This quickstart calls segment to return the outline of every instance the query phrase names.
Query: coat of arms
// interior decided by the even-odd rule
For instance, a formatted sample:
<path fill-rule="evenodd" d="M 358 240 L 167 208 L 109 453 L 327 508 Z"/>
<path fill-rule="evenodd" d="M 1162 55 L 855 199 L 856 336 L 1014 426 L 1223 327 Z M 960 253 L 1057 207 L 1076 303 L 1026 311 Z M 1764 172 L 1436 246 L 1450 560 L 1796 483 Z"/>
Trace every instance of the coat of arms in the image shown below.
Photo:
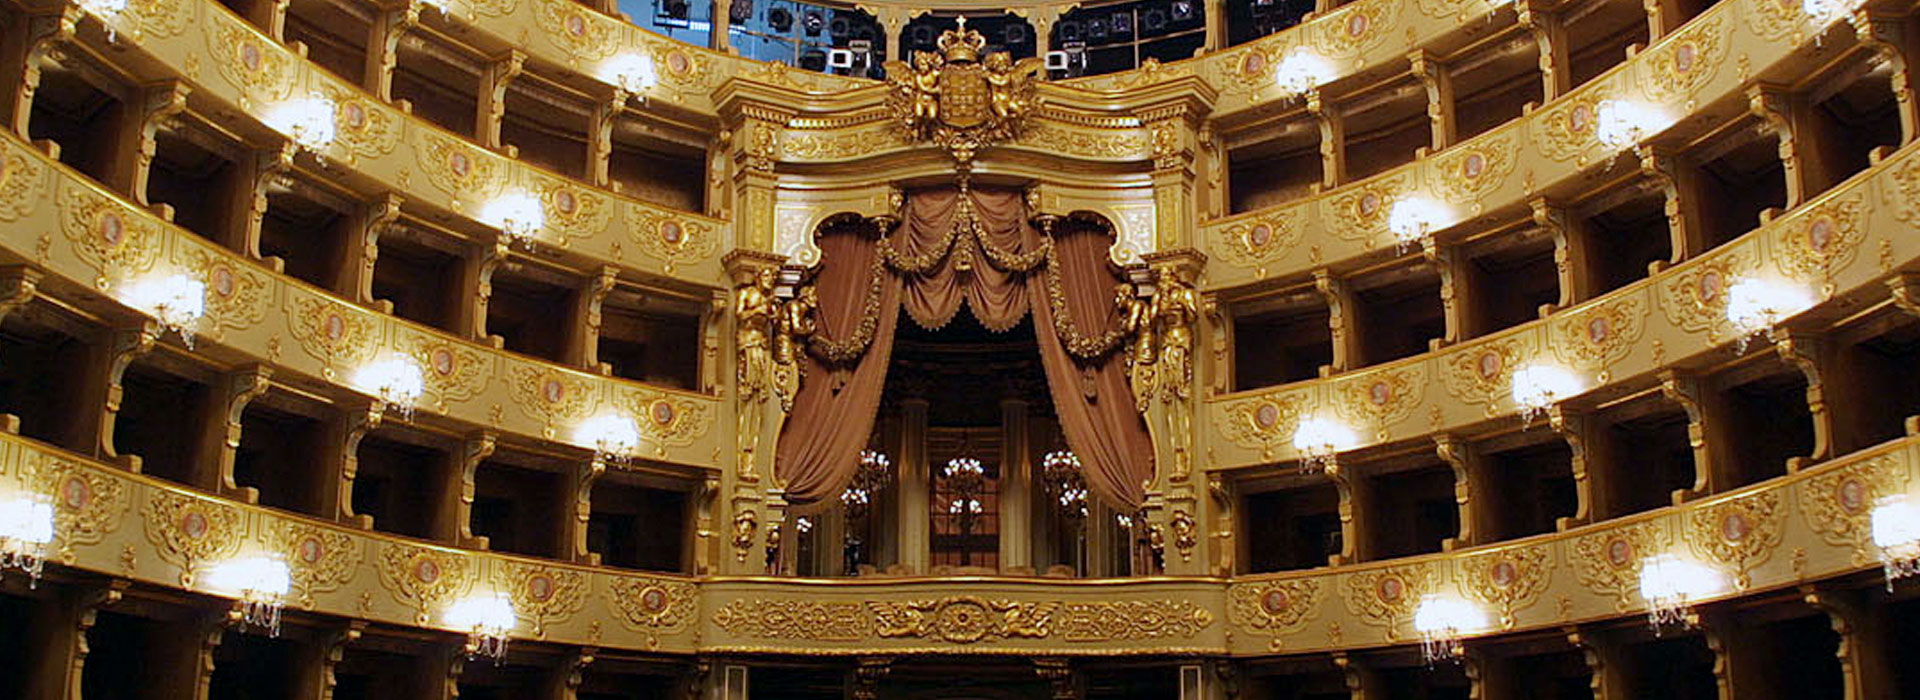
<path fill-rule="evenodd" d="M 945 32 L 938 39 L 939 52 L 913 52 L 911 63 L 897 60 L 885 63 L 887 78 L 892 89 L 887 102 L 910 141 L 931 141 L 947 150 L 961 163 L 969 163 L 978 149 L 1016 137 L 1022 119 L 1040 103 L 1035 88 L 1043 63 L 1035 57 L 1013 61 L 1009 53 L 997 52 L 982 56 L 987 41 L 979 32 L 967 29 L 962 16 L 958 29 Z"/>

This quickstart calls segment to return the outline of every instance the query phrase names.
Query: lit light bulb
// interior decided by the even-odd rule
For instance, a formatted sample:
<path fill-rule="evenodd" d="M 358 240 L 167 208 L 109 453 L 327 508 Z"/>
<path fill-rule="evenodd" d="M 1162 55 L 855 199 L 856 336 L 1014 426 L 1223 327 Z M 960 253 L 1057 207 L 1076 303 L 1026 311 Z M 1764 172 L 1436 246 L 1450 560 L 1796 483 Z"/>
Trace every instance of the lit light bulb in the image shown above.
<path fill-rule="evenodd" d="M 376 396 L 383 402 L 398 409 L 409 417 L 418 399 L 422 395 L 424 385 L 423 374 L 418 364 L 410 358 L 398 354 L 385 359 L 369 364 L 360 369 L 354 378 L 354 386 Z"/>
<path fill-rule="evenodd" d="M 1767 331 L 1786 318 L 1811 308 L 1817 301 L 1811 293 L 1799 285 L 1774 282 L 1750 277 L 1742 277 L 1726 288 L 1726 316 L 1730 324 L 1743 335 L 1741 342 L 1743 352 L 1747 338 Z"/>
<path fill-rule="evenodd" d="M 1583 390 L 1583 382 L 1572 373 L 1560 367 L 1546 364 L 1532 364 L 1515 370 L 1512 377 L 1512 399 L 1522 410 L 1523 421 L 1529 422 L 1543 414 L 1556 403 Z"/>
<path fill-rule="evenodd" d="M 230 560 L 212 568 L 207 578 L 207 585 L 216 592 L 236 597 L 235 606 L 230 615 L 235 622 L 260 627 L 277 636 L 279 631 L 283 602 L 291 587 L 290 571 L 286 563 L 278 558 L 258 556 Z"/>
<path fill-rule="evenodd" d="M 1352 449 L 1359 444 L 1359 437 L 1350 427 L 1329 418 L 1315 416 L 1302 419 L 1293 434 L 1293 448 L 1303 456 L 1302 468 L 1308 471 L 1337 469 L 1337 453 Z"/>
<path fill-rule="evenodd" d="M 175 274 L 162 276 L 158 275 L 143 278 L 120 287 L 119 297 L 124 303 L 153 317 L 164 327 L 177 332 L 190 347 L 205 309 L 205 283 L 185 275 Z"/>
<path fill-rule="evenodd" d="M 1642 141 L 1655 132 L 1666 127 L 1670 122 L 1663 112 L 1645 103 L 1626 100 L 1603 100 L 1595 105 L 1594 133 L 1597 140 L 1615 150 L 1638 148 Z"/>
<path fill-rule="evenodd" d="M 537 235 L 546 224 L 544 206 L 538 198 L 523 192 L 512 192 L 501 195 L 484 206 L 479 217 L 484 223 L 498 228 L 509 237 L 518 240 L 525 240 Z"/>
<path fill-rule="evenodd" d="M 1440 225 L 1446 214 L 1442 205 L 1434 200 L 1419 196 L 1410 196 L 1397 199 L 1388 213 L 1387 226 L 1403 249 L 1421 241 L 1430 235 L 1433 229 Z"/>
<path fill-rule="evenodd" d="M 653 62 L 649 56 L 635 53 L 623 53 L 608 60 L 602 67 L 603 78 L 617 85 L 627 92 L 636 95 L 641 95 L 658 83 L 658 75 Z"/>
<path fill-rule="evenodd" d="M 641 439 L 637 425 L 633 419 L 619 414 L 603 414 L 583 421 L 576 430 L 575 442 L 593 447 L 596 453 L 608 458 L 619 459 L 631 458 L 639 452 Z"/>
<path fill-rule="evenodd" d="M 1413 627 L 1421 635 L 1423 656 L 1428 663 L 1458 658 L 1465 652 L 1459 640 L 1463 635 L 1485 630 L 1490 626 L 1488 616 L 1480 607 L 1459 598 L 1437 594 L 1427 594 L 1422 597 L 1413 619 Z"/>
<path fill-rule="evenodd" d="M 1728 583 L 1726 575 L 1717 568 L 1673 554 L 1659 554 L 1643 560 L 1639 578 L 1640 592 L 1647 605 L 1650 621 L 1657 633 L 1663 626 L 1678 625 L 1690 628 L 1696 621 L 1692 607 L 1701 600 L 1726 590 Z"/>
<path fill-rule="evenodd" d="M 320 151 L 332 144 L 337 135 L 336 120 L 336 104 L 331 100 L 317 94 L 304 98 L 291 100 L 281 103 L 272 109 L 265 120 L 269 126 L 285 134 L 301 147 L 314 151 Z"/>
<path fill-rule="evenodd" d="M 503 594 L 496 593 L 469 596 L 451 605 L 444 614 L 447 625 L 468 632 L 467 653 L 469 657 L 484 656 L 494 659 L 496 663 L 504 658 L 509 634 L 517 624 L 517 618 L 510 600 Z"/>
<path fill-rule="evenodd" d="M 1289 96 L 1296 96 L 1310 92 L 1333 77 L 1334 70 L 1330 62 L 1315 50 L 1304 45 L 1289 50 L 1275 69 L 1275 80 L 1280 89 Z"/>
<path fill-rule="evenodd" d="M 1882 561 L 1888 589 L 1891 590 L 1896 580 L 1910 577 L 1920 574 L 1920 505 L 1909 496 L 1903 494 L 1884 497 L 1878 501 L 1871 517 L 1871 534 Z"/>
<path fill-rule="evenodd" d="M 44 568 L 46 549 L 53 539 L 55 524 L 53 506 L 40 499 L 22 496 L 0 501 L 0 574 L 11 568 L 28 574 L 30 587 L 36 586 Z"/>

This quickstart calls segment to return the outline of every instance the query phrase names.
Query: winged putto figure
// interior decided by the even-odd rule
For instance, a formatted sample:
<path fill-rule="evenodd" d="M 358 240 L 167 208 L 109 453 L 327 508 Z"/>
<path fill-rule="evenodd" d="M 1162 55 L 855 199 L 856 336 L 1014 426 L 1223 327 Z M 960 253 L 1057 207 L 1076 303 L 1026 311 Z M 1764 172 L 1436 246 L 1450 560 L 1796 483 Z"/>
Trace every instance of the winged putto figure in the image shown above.
<path fill-rule="evenodd" d="M 946 31 L 937 39 L 938 52 L 914 52 L 910 61 L 894 60 L 885 64 L 891 90 L 887 102 L 908 141 L 931 141 L 949 151 L 958 161 L 967 163 L 979 149 L 1017 137 L 1022 120 L 1037 108 L 1040 102 L 1036 87 L 1044 64 L 1038 57 L 1014 60 L 1005 51 L 983 55 L 987 42 L 979 32 L 967 29 L 961 16 L 958 29 Z"/>

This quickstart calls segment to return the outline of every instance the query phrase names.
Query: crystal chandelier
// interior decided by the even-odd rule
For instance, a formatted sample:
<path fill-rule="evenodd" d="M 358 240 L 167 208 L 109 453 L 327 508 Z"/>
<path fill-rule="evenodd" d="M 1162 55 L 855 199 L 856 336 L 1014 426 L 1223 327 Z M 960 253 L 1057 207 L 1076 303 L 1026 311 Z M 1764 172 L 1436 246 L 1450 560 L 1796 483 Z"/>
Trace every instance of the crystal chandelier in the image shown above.
<path fill-rule="evenodd" d="M 891 463 L 888 456 L 875 450 L 867 449 L 861 451 L 857 468 L 847 488 L 839 495 L 848 518 L 856 520 L 865 517 L 873 499 L 885 486 L 891 471 Z"/>
<path fill-rule="evenodd" d="M 1556 403 L 1583 390 L 1581 380 L 1572 373 L 1560 367 L 1546 364 L 1531 364 L 1515 370 L 1512 377 L 1512 400 L 1522 411 L 1523 424 L 1529 424 L 1535 419 L 1543 415 Z"/>
<path fill-rule="evenodd" d="M 200 281 L 181 274 L 145 277 L 123 286 L 118 296 L 124 303 L 153 317 L 165 328 L 178 333 L 189 348 L 205 310 L 205 285 Z"/>
<path fill-rule="evenodd" d="M 359 389 L 375 396 L 384 404 L 395 408 L 405 417 L 410 419 L 416 403 L 423 392 L 424 381 L 422 372 L 418 364 L 408 357 L 396 354 L 386 359 L 371 363 L 363 367 L 356 373 L 353 383 Z"/>
<path fill-rule="evenodd" d="M 1339 452 L 1350 450 L 1358 445 L 1359 439 L 1352 429 L 1335 420 L 1317 416 L 1302 419 L 1293 433 L 1293 446 L 1302 458 L 1302 469 L 1306 471 L 1329 471 L 1338 469 L 1337 457 Z"/>
<path fill-rule="evenodd" d="M 1464 646 L 1460 641 L 1462 636 L 1489 628 L 1488 616 L 1480 607 L 1459 598 L 1437 594 L 1423 595 L 1415 614 L 1412 624 L 1421 636 L 1423 659 L 1430 664 L 1440 661 L 1458 659 L 1464 655 Z"/>
<path fill-rule="evenodd" d="M 465 648 L 468 657 L 483 656 L 491 658 L 497 664 L 505 657 L 510 632 L 518 622 L 511 601 L 502 593 L 474 595 L 463 599 L 450 606 L 445 613 L 446 622 L 455 628 L 467 631 L 468 637 Z"/>
<path fill-rule="evenodd" d="M 31 587 L 35 586 L 43 571 L 47 546 L 53 540 L 54 526 L 54 513 L 50 504 L 35 498 L 22 496 L 0 502 L 0 574 L 9 569 L 16 569 L 28 575 Z"/>
<path fill-rule="evenodd" d="M 234 608 L 229 613 L 229 618 L 239 624 L 253 626 L 268 630 L 270 635 L 278 636 L 284 599 L 291 587 L 290 572 L 286 563 L 278 558 L 259 556 L 230 560 L 215 567 L 210 571 L 207 582 L 214 591 L 236 597 Z"/>
<path fill-rule="evenodd" d="M 500 229 L 506 236 L 515 241 L 525 242 L 537 235 L 546 224 L 544 206 L 538 198 L 523 192 L 510 192 L 499 196 L 483 207 L 479 217 L 483 222 Z"/>
<path fill-rule="evenodd" d="M 1436 201 L 1425 197 L 1410 196 L 1396 200 L 1389 211 L 1387 223 L 1388 229 L 1396 238 L 1400 252 L 1404 252 L 1414 245 L 1427 239 L 1444 217 L 1443 206 Z"/>
<path fill-rule="evenodd" d="M 585 420 L 576 429 L 574 442 L 592 447 L 597 455 L 603 459 L 624 460 L 637 456 L 642 439 L 634 419 L 618 414 L 602 414 Z"/>
<path fill-rule="evenodd" d="M 653 62 L 649 56 L 635 53 L 623 53 L 608 60 L 602 67 L 602 76 L 631 95 L 640 96 L 658 83 L 658 75 Z"/>
<path fill-rule="evenodd" d="M 297 145 L 310 151 L 321 151 L 331 145 L 337 136 L 336 119 L 336 104 L 328 98 L 316 94 L 305 98 L 290 100 L 279 104 L 270 111 L 265 120 L 269 126 L 287 135 Z"/>
<path fill-rule="evenodd" d="M 1070 450 L 1056 449 L 1042 456 L 1042 475 L 1048 489 L 1054 496 L 1054 501 L 1062 515 L 1071 518 L 1084 518 L 1088 513 L 1088 492 L 1080 459 Z"/>
<path fill-rule="evenodd" d="M 1915 503 L 1912 497 L 1902 494 L 1882 498 L 1877 503 L 1871 517 L 1871 534 L 1882 563 L 1889 592 L 1897 580 L 1920 574 L 1920 504 Z"/>
<path fill-rule="evenodd" d="M 1312 91 L 1333 77 L 1334 69 L 1330 62 L 1315 50 L 1305 46 L 1298 46 L 1287 52 L 1275 70 L 1275 81 L 1280 90 L 1289 97 L 1303 95 Z"/>
<path fill-rule="evenodd" d="M 959 535 L 961 565 L 969 565 L 971 560 L 967 544 L 975 524 L 975 518 L 984 513 L 984 506 L 980 498 L 987 484 L 983 467 L 980 461 L 967 455 L 963 437 L 961 455 L 948 460 L 941 474 L 942 486 L 947 495 L 947 512 L 954 516 Z"/>
<path fill-rule="evenodd" d="M 1808 291 L 1799 285 L 1774 282 L 1752 277 L 1743 277 L 1730 284 L 1726 291 L 1726 317 L 1730 324 L 1742 335 L 1740 351 L 1744 351 L 1747 340 L 1771 329 L 1784 319 L 1811 308 L 1817 301 Z"/>
<path fill-rule="evenodd" d="M 1717 568 L 1673 554 L 1659 554 L 1643 560 L 1639 580 L 1641 594 L 1647 605 L 1650 622 L 1657 633 L 1664 627 L 1677 625 L 1689 628 L 1697 624 L 1698 619 L 1693 606 L 1702 599 L 1725 591 L 1728 583 L 1726 575 Z"/>

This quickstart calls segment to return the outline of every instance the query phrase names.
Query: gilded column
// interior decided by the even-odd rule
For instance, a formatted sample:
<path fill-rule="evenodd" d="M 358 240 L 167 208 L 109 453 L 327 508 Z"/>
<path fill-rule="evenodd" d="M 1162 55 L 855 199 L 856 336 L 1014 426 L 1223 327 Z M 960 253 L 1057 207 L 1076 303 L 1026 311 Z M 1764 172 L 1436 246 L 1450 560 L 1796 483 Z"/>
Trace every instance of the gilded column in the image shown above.
<path fill-rule="evenodd" d="M 895 486 L 897 513 L 898 563 L 909 573 L 926 573 L 930 568 L 930 536 L 931 470 L 926 449 L 928 401 L 922 397 L 901 400 L 901 446 L 897 463 L 898 482 Z"/>
<path fill-rule="evenodd" d="M 1000 402 L 1002 421 L 1002 448 L 999 485 L 999 564 L 1002 574 L 1033 574 L 1033 554 L 1030 528 L 1033 520 L 1033 468 L 1028 421 L 1028 402 L 1018 399 L 1005 399 Z"/>

